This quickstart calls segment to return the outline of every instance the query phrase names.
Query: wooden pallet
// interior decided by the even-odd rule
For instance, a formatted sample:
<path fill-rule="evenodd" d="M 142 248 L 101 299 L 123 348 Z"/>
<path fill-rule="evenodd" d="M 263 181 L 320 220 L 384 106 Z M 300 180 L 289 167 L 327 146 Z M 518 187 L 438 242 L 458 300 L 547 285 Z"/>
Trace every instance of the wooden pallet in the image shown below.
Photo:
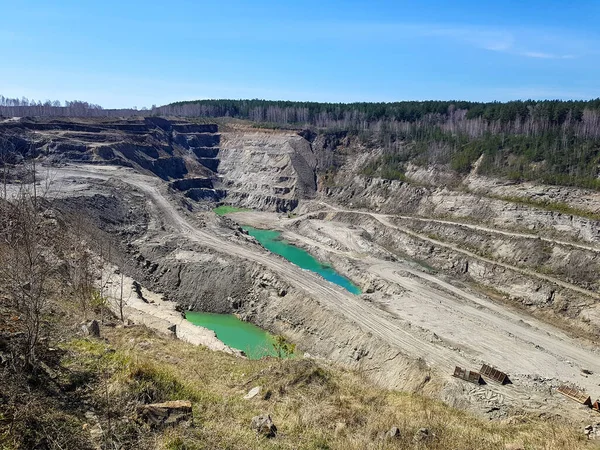
<path fill-rule="evenodd" d="M 570 387 L 565 385 L 558 387 L 558 392 L 575 401 L 583 405 L 593 407 L 590 396 L 586 394 L 575 388 Z"/>
<path fill-rule="evenodd" d="M 483 364 L 480 372 L 482 376 L 500 384 L 504 384 L 509 381 L 507 374 L 496 369 L 486 364 Z"/>
<path fill-rule="evenodd" d="M 453 375 L 454 377 L 476 384 L 481 384 L 482 381 L 480 373 L 472 371 L 469 371 L 460 367 L 456 366 Z"/>

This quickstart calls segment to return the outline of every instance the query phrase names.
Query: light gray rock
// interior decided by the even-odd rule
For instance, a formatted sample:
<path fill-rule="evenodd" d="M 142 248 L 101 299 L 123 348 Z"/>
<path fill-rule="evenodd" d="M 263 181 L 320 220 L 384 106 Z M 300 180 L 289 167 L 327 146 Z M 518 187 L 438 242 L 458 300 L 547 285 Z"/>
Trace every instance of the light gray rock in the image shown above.
<path fill-rule="evenodd" d="M 260 392 L 261 390 L 261 386 L 257 386 L 253 388 L 242 398 L 249 400 L 257 396 Z"/>
<path fill-rule="evenodd" d="M 400 438 L 401 434 L 400 430 L 399 428 L 394 426 L 395 427 L 391 427 L 386 434 L 386 438 L 391 440 Z"/>
<path fill-rule="evenodd" d="M 270 416 L 271 415 L 260 415 L 252 418 L 251 423 L 251 428 L 259 435 L 261 435 L 267 438 L 271 438 L 275 437 L 277 433 L 277 429 Z"/>
<path fill-rule="evenodd" d="M 401 434 L 401 433 L 399 428 L 394 426 L 395 427 L 391 427 L 388 431 L 382 431 L 378 433 L 378 438 L 381 440 L 389 441 L 394 440 L 400 438 Z"/>
<path fill-rule="evenodd" d="M 88 322 L 81 325 L 81 329 L 83 333 L 85 336 L 100 337 L 100 330 L 99 323 L 95 320 L 93 320 Z"/>
<path fill-rule="evenodd" d="M 426 441 L 432 438 L 434 436 L 433 435 L 428 428 L 420 428 L 415 434 L 412 440 L 416 443 Z"/>

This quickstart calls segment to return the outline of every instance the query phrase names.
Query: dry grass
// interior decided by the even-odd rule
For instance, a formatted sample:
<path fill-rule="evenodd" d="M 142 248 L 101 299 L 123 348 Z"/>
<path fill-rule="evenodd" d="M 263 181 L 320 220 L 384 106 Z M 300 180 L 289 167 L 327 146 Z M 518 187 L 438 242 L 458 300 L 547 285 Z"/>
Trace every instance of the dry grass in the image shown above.
<path fill-rule="evenodd" d="M 195 427 L 171 429 L 162 433 L 146 432 L 138 447 L 173 449 L 211 449 L 220 448 L 243 449 L 261 448 L 272 449 L 385 449 L 389 448 L 470 449 L 504 449 L 506 444 L 516 443 L 528 449 L 562 449 L 591 448 L 580 431 L 561 422 L 524 417 L 505 422 L 488 422 L 424 397 L 379 389 L 358 375 L 304 359 L 286 360 L 266 359 L 258 361 L 243 360 L 155 335 L 142 327 L 107 330 L 108 342 L 83 339 L 71 341 L 66 347 L 68 354 L 65 365 L 105 374 L 106 384 L 104 391 L 109 392 L 111 405 L 129 411 L 134 403 L 188 398 L 194 402 Z M 269 440 L 257 437 L 249 426 L 252 416 L 269 412 L 279 430 L 277 437 Z M 379 439 L 378 434 L 396 425 L 401 431 L 401 438 L 392 442 Z M 436 435 L 431 440 L 415 443 L 412 437 L 423 426 Z M 261 394 L 250 401 L 242 397 L 251 387 L 262 386 Z"/>

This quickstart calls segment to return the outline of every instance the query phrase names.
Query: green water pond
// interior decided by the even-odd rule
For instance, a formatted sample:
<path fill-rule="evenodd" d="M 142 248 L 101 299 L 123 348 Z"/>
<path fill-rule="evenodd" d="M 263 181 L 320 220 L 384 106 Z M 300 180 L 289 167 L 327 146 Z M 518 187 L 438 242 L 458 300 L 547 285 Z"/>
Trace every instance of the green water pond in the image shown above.
<path fill-rule="evenodd" d="M 264 247 L 270 251 L 283 257 L 289 261 L 304 269 L 312 271 L 318 274 L 327 280 L 344 288 L 353 294 L 357 295 L 361 294 L 361 290 L 348 279 L 338 273 L 331 267 L 318 261 L 306 251 L 289 243 L 281 238 L 281 232 L 271 230 L 259 229 L 248 226 L 241 227 L 252 236 Z"/>
<path fill-rule="evenodd" d="M 213 212 L 220 216 L 221 216 L 232 213 L 239 212 L 250 211 L 250 209 L 245 208 L 241 208 L 228 205 L 222 205 L 213 209 Z"/>
<path fill-rule="evenodd" d="M 196 312 L 186 312 L 186 319 L 192 323 L 209 329 L 215 332 L 218 339 L 230 347 L 243 351 L 249 359 L 259 359 L 265 356 L 277 356 L 273 346 L 273 337 L 268 333 L 262 329 L 248 322 L 244 322 L 234 315 Z"/>
<path fill-rule="evenodd" d="M 186 312 L 186 319 L 196 325 L 204 327 L 214 331 L 219 339 L 228 346 L 243 351 L 251 359 L 259 359 L 266 356 L 277 356 L 273 344 L 274 340 L 270 334 L 258 327 L 248 322 L 244 322 L 234 315 L 193 312 Z M 289 261 L 304 269 L 313 271 L 327 280 L 336 284 L 357 295 L 362 291 L 348 279 L 339 274 L 329 266 L 321 263 L 304 250 L 288 243 L 281 238 L 281 233 L 277 231 L 259 229 L 244 225 L 245 230 L 256 239 L 268 250 L 283 257 Z M 240 211 L 241 209 L 225 205 L 215 209 L 215 213 L 222 215 L 227 213 Z"/>

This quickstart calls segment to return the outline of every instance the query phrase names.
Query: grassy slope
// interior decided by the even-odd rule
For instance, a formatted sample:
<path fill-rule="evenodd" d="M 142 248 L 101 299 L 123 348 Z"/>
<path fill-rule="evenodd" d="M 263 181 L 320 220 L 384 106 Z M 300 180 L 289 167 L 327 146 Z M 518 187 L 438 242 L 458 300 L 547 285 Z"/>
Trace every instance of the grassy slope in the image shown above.
<path fill-rule="evenodd" d="M 323 364 L 301 359 L 281 361 L 270 359 L 255 361 L 244 360 L 155 335 L 142 327 L 107 330 L 107 341 L 88 339 L 73 339 L 62 347 L 67 351 L 63 364 L 73 373 L 78 373 L 83 378 L 101 375 L 90 393 L 90 403 L 106 398 L 118 417 L 134 403 L 188 398 L 194 402 L 195 427 L 173 429 L 161 434 L 148 432 L 136 445 L 172 449 L 219 448 L 246 449 L 250 448 L 319 449 L 333 448 L 354 449 L 377 448 L 470 448 L 503 449 L 507 443 L 521 443 L 527 448 L 569 449 L 586 447 L 583 437 L 578 431 L 555 421 L 522 417 L 503 423 L 484 421 L 424 397 L 377 389 L 357 374 L 330 368 Z M 270 413 L 279 430 L 277 438 L 270 440 L 259 438 L 249 429 L 250 418 L 261 413 Z M 395 443 L 384 443 L 376 438 L 378 433 L 393 426 L 398 426 L 403 434 Z M 425 426 L 435 433 L 436 438 L 425 446 L 413 443 L 414 432 Z M 244 400 L 243 395 L 256 384 L 263 387 L 262 395 L 252 400 Z M 267 390 L 270 394 L 269 400 L 262 397 Z"/>

